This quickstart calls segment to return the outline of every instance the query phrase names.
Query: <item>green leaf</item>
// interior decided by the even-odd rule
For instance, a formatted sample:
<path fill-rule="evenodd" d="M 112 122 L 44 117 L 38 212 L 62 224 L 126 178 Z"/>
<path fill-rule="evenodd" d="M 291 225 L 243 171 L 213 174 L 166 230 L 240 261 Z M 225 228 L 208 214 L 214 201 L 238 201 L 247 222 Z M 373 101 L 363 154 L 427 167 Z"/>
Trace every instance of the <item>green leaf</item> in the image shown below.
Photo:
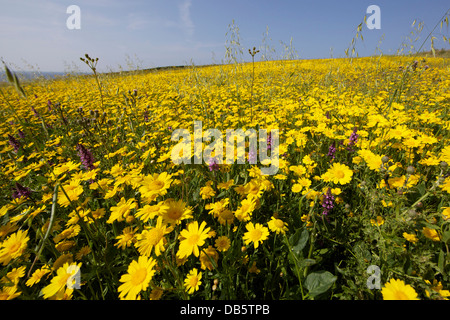
<path fill-rule="evenodd" d="M 448 231 L 443 232 L 442 236 L 442 240 L 445 244 L 446 243 L 450 240 L 450 230 L 446 230 Z"/>
<path fill-rule="evenodd" d="M 310 259 L 306 258 L 306 259 L 301 260 L 299 266 L 299 267 L 303 268 L 301 267 L 309 267 L 317 263 L 315 259 Z"/>
<path fill-rule="evenodd" d="M 444 274 L 445 258 L 445 253 L 441 250 L 440 250 L 438 262 L 438 267 L 441 273 Z"/>
<path fill-rule="evenodd" d="M 329 290 L 334 283 L 337 279 L 337 277 L 327 271 L 320 271 L 314 272 L 309 274 L 306 279 L 304 285 L 308 290 L 311 297 L 315 297 Z"/>
<path fill-rule="evenodd" d="M 305 247 L 308 241 L 309 237 L 309 233 L 307 229 L 298 229 L 293 236 L 290 237 L 290 242 L 292 246 L 292 250 L 293 254 L 297 257 L 302 257 L 302 251 Z"/>
<path fill-rule="evenodd" d="M 6 65 L 4 62 L 5 72 L 6 74 L 9 82 L 14 83 L 14 78 L 12 73 Z"/>

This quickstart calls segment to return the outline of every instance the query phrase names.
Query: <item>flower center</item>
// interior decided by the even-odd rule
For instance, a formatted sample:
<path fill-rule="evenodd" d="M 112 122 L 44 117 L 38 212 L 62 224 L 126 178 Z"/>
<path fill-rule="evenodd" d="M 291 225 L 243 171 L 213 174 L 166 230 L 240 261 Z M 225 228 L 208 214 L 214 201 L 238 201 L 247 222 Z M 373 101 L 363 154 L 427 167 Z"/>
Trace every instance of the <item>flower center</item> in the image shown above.
<path fill-rule="evenodd" d="M 9 252 L 12 253 L 16 252 L 19 248 L 20 248 L 21 244 L 20 242 L 17 242 L 15 243 L 9 247 Z"/>
<path fill-rule="evenodd" d="M 195 234 L 191 236 L 190 236 L 188 241 L 190 241 L 188 242 L 192 245 L 196 245 L 198 242 L 200 238 L 200 235 L 196 234 Z"/>
<path fill-rule="evenodd" d="M 263 233 L 259 230 L 258 229 L 254 229 L 251 233 L 251 238 L 253 241 L 257 241 L 261 238 L 262 234 Z"/>
<path fill-rule="evenodd" d="M 147 238 L 150 243 L 154 245 L 156 244 L 162 239 L 163 235 L 163 231 L 159 228 L 155 228 L 151 230 L 150 230 L 147 235 Z"/>
<path fill-rule="evenodd" d="M 396 300 L 410 300 L 406 294 L 404 292 L 400 291 L 396 291 L 394 295 Z"/>
<path fill-rule="evenodd" d="M 147 275 L 147 271 L 146 268 L 140 268 L 134 273 L 131 280 L 132 284 L 136 286 L 137 285 L 141 284 L 145 279 Z"/>
<path fill-rule="evenodd" d="M 283 228 L 284 224 L 282 220 L 276 219 L 274 223 L 277 228 Z"/>
<path fill-rule="evenodd" d="M 345 175 L 343 171 L 339 170 L 337 170 L 335 175 L 340 179 L 345 177 Z"/>

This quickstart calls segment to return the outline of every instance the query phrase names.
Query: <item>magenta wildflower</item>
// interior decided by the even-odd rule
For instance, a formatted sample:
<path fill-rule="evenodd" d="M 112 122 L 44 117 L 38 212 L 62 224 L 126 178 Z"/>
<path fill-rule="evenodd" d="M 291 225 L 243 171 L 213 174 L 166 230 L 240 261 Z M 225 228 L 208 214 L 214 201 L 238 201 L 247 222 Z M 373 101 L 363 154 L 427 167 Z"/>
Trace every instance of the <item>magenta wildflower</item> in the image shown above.
<path fill-rule="evenodd" d="M 335 146 L 335 142 L 334 142 L 330 145 L 329 150 L 327 156 L 331 157 L 332 160 L 336 159 L 335 158 L 336 147 Z"/>
<path fill-rule="evenodd" d="M 8 136 L 9 144 L 13 147 L 15 152 L 17 153 L 19 150 L 21 146 L 19 141 L 11 135 L 9 133 Z"/>
<path fill-rule="evenodd" d="M 12 197 L 13 199 L 17 199 L 23 197 L 30 198 L 31 194 L 31 189 L 30 189 L 27 187 L 22 186 L 21 184 L 16 182 L 15 187 L 15 191 L 13 192 Z"/>
<path fill-rule="evenodd" d="M 333 200 L 334 202 L 334 198 L 331 192 L 331 188 L 328 188 L 327 192 L 324 196 L 322 204 L 323 209 L 324 207 L 323 214 L 324 215 L 328 215 L 333 208 L 334 207 Z"/>
<path fill-rule="evenodd" d="M 94 159 L 92 153 L 81 144 L 77 144 L 76 148 L 78 152 L 78 154 L 82 163 L 86 169 L 90 170 L 94 169 Z"/>
<path fill-rule="evenodd" d="M 215 158 L 210 158 L 209 161 L 209 171 L 218 171 L 219 169 L 219 165 L 217 163 Z"/>
<path fill-rule="evenodd" d="M 350 134 L 349 143 L 347 149 L 348 151 L 352 152 L 354 151 L 353 146 L 357 143 L 359 135 L 355 132 L 357 132 L 357 128 L 355 127 L 351 135 Z"/>

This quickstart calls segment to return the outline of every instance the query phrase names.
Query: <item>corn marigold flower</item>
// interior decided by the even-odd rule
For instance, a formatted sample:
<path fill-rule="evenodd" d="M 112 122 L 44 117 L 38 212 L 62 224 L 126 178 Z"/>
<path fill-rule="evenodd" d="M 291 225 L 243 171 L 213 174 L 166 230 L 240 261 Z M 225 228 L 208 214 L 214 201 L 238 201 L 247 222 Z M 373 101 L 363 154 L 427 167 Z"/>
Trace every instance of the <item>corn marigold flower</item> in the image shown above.
<path fill-rule="evenodd" d="M 202 284 L 201 280 L 202 276 L 202 272 L 198 272 L 197 268 L 193 268 L 189 273 L 184 281 L 185 289 L 188 293 L 188 294 L 192 294 L 196 291 L 199 290 L 199 286 Z"/>
<path fill-rule="evenodd" d="M 158 196 L 162 196 L 166 194 L 168 189 L 173 181 L 172 176 L 166 172 L 160 173 L 162 174 L 155 173 L 152 175 L 148 175 L 144 176 L 141 182 L 141 186 L 139 187 L 139 191 L 144 199 L 145 199 L 149 202 L 153 201 Z"/>
<path fill-rule="evenodd" d="M 111 207 L 111 213 L 110 217 L 107 221 L 107 223 L 113 223 L 114 221 L 118 221 L 118 222 L 122 221 L 127 218 L 131 210 L 137 207 L 137 204 L 133 198 L 127 200 L 123 197 L 122 197 L 119 203 L 115 206 Z"/>
<path fill-rule="evenodd" d="M 204 270 L 209 269 L 207 270 L 212 270 L 214 269 L 214 265 L 212 261 L 215 261 L 215 265 L 217 266 L 218 258 L 219 260 L 219 255 L 217 251 L 212 246 L 208 246 L 206 249 L 202 250 L 202 251 L 199 258 L 201 263 L 201 269 Z"/>
<path fill-rule="evenodd" d="M 170 233 L 173 229 L 172 226 L 168 228 L 165 224 L 164 226 L 162 217 L 158 217 L 157 224 L 155 226 L 143 231 L 142 233 L 136 235 L 136 241 L 135 246 L 138 250 L 141 255 L 150 256 L 153 249 L 157 257 L 158 256 L 165 251 L 165 245 L 167 241 L 165 237 L 166 234 Z"/>
<path fill-rule="evenodd" d="M 276 218 L 273 215 L 268 223 L 268 225 L 269 229 L 273 232 L 275 232 L 278 234 L 285 234 L 285 233 L 288 229 L 288 225 L 283 220 Z"/>
<path fill-rule="evenodd" d="M 241 221 L 246 221 L 250 220 L 252 214 L 256 207 L 256 199 L 252 197 L 253 198 L 247 198 L 241 201 L 241 206 L 235 211 L 235 215 L 238 220 Z"/>
<path fill-rule="evenodd" d="M 350 182 L 352 178 L 353 174 L 352 170 L 350 168 L 343 164 L 337 163 L 333 163 L 326 173 L 325 173 L 320 177 L 326 182 L 332 182 L 338 184 L 344 185 Z"/>
<path fill-rule="evenodd" d="M 27 281 L 25 284 L 30 287 L 37 283 L 39 283 L 43 277 L 47 274 L 51 272 L 51 270 L 50 266 L 46 265 L 41 268 L 36 270 Z"/>
<path fill-rule="evenodd" d="M 392 279 L 384 285 L 381 291 L 384 300 L 419 300 L 416 292 L 412 286 L 406 284 L 403 280 Z"/>
<path fill-rule="evenodd" d="M 440 241 L 440 236 L 437 230 L 426 227 L 423 227 L 423 228 L 422 232 L 424 236 L 433 241 Z"/>
<path fill-rule="evenodd" d="M 18 291 L 18 287 L 16 286 L 4 286 L 4 287 L 0 289 L 0 301 L 3 300 L 10 300 L 14 299 L 19 296 L 23 292 Z"/>
<path fill-rule="evenodd" d="M 72 289 L 76 280 L 75 276 L 80 270 L 82 263 L 72 263 L 70 264 L 66 262 L 61 267 L 57 269 L 57 274 L 52 278 L 51 283 L 42 289 L 42 294 L 43 292 L 44 299 L 49 299 L 56 295 L 60 295 L 64 294 L 67 286 L 70 289 Z"/>
<path fill-rule="evenodd" d="M 20 257 L 25 251 L 27 247 L 27 244 L 30 238 L 28 236 L 28 231 L 20 230 L 13 234 L 12 234 L 5 240 L 0 244 L 0 262 L 5 266 L 12 260 Z"/>
<path fill-rule="evenodd" d="M 147 290 L 150 282 L 156 272 L 155 268 L 156 264 L 156 260 L 151 257 L 143 256 L 139 256 L 138 260 L 133 260 L 128 267 L 127 274 L 122 275 L 119 281 L 123 283 L 119 286 L 118 290 L 120 299 L 131 300 L 136 300 L 141 291 Z"/>
<path fill-rule="evenodd" d="M 246 226 L 247 232 L 244 234 L 243 239 L 245 244 L 248 245 L 252 242 L 253 242 L 254 248 L 257 249 L 259 245 L 260 244 L 267 239 L 269 235 L 269 231 L 267 227 L 265 227 L 259 223 L 254 224 L 250 222 L 246 224 Z"/>
<path fill-rule="evenodd" d="M 180 259 L 188 257 L 193 253 L 197 258 L 199 255 L 199 247 L 202 247 L 209 236 L 210 227 L 206 227 L 206 222 L 203 221 L 199 227 L 198 221 L 194 221 L 187 225 L 186 229 L 182 230 L 179 237 L 181 239 L 178 251 L 176 255 Z"/>
<path fill-rule="evenodd" d="M 404 232 L 402 235 L 406 240 L 412 243 L 414 243 L 418 242 L 418 239 L 416 235 L 415 234 L 411 234 Z"/>
<path fill-rule="evenodd" d="M 80 195 L 83 193 L 83 187 L 84 186 L 80 185 L 80 182 L 75 180 L 71 180 L 68 184 L 63 185 L 59 187 L 58 196 L 58 204 L 62 206 L 62 207 L 66 207 L 70 205 L 72 201 L 73 202 L 78 200 Z"/>
<path fill-rule="evenodd" d="M 182 220 L 192 218 L 192 208 L 186 205 L 186 203 L 182 200 L 168 199 L 163 203 L 169 208 L 163 212 L 161 212 L 162 217 L 165 224 L 169 224 L 176 225 L 180 224 Z"/>
<path fill-rule="evenodd" d="M 218 251 L 223 252 L 227 251 L 230 247 L 231 246 L 231 242 L 229 238 L 226 236 L 221 236 L 217 238 L 215 242 L 215 245 Z"/>

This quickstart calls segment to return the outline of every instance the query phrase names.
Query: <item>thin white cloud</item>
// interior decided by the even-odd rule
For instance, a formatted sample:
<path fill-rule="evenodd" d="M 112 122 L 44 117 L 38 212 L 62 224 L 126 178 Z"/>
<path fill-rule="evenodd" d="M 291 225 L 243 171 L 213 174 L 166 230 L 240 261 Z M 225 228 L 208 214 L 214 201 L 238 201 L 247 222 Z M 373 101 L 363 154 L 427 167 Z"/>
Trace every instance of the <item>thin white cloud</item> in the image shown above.
<path fill-rule="evenodd" d="M 190 8 L 192 4 L 192 0 L 185 0 L 178 6 L 181 23 L 182 28 L 184 29 L 188 36 L 192 36 L 194 33 L 194 28 L 195 30 L 194 24 L 191 18 Z"/>

